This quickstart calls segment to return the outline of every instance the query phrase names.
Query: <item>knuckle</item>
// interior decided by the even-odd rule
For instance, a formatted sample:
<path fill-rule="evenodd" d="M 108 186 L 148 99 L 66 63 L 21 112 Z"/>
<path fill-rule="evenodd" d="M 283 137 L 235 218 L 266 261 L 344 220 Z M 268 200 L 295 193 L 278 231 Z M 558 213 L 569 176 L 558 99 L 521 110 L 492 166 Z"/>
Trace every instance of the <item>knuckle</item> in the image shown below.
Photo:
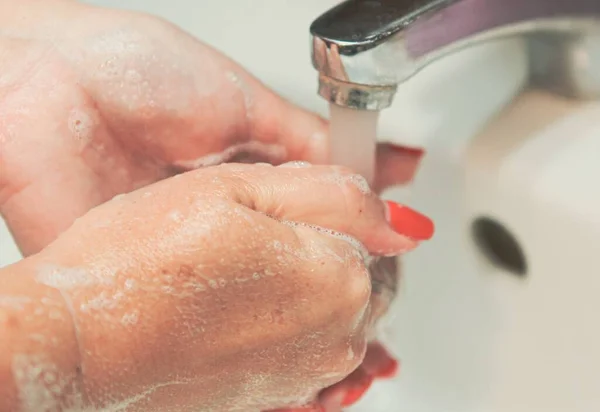
<path fill-rule="evenodd" d="M 274 166 L 266 163 L 249 164 L 235 163 L 223 163 L 218 166 L 213 168 L 220 175 L 238 181 L 246 186 L 253 186 L 257 185 L 257 180 L 260 184 L 261 177 L 271 173 Z"/>
<path fill-rule="evenodd" d="M 296 227 L 296 232 L 300 237 L 302 245 L 295 252 L 298 258 L 306 267 L 304 271 L 311 286 L 307 293 L 327 297 L 326 306 L 346 322 L 352 322 L 357 313 L 361 312 L 369 302 L 371 290 L 371 285 L 369 272 L 365 264 L 365 252 L 361 249 L 361 245 L 347 236 L 323 229 L 304 226 Z"/>
<path fill-rule="evenodd" d="M 369 272 L 363 262 L 358 263 L 352 266 L 348 272 L 347 289 L 347 296 L 350 313 L 355 314 L 362 311 L 369 304 L 371 293 L 371 285 Z"/>
<path fill-rule="evenodd" d="M 371 290 L 370 274 L 365 264 L 365 260 L 368 256 L 367 252 L 359 242 L 353 238 L 337 232 L 324 229 L 318 230 L 312 229 L 317 232 L 318 240 L 318 244 L 310 247 L 313 252 L 313 256 L 319 258 L 324 259 L 328 262 L 328 266 L 332 273 L 334 282 L 329 284 L 331 288 L 339 288 L 340 283 L 343 287 L 337 291 L 342 293 L 343 297 L 341 300 L 342 304 L 349 304 L 351 308 L 364 305 L 368 301 Z"/>
<path fill-rule="evenodd" d="M 338 190 L 343 197 L 346 208 L 346 212 L 350 214 L 350 217 L 360 217 L 364 209 L 368 199 L 373 193 L 368 182 L 365 177 L 348 168 L 339 166 L 332 166 L 326 178 L 330 184 L 336 185 Z"/>
<path fill-rule="evenodd" d="M 349 337 L 343 337 L 329 348 L 329 355 L 324 365 L 329 372 L 324 378 L 331 378 L 335 381 L 329 384 L 337 382 L 353 373 L 361 364 L 367 349 L 367 341 L 365 333 L 356 333 Z"/>
<path fill-rule="evenodd" d="M 344 206 L 345 212 L 348 217 L 348 222 L 352 224 L 356 222 L 365 217 L 365 212 L 367 209 L 367 200 L 364 195 L 356 190 L 347 190 L 343 192 L 344 200 Z"/>
<path fill-rule="evenodd" d="M 332 288 L 331 293 L 337 293 L 340 297 L 337 308 L 343 318 L 348 320 L 355 317 L 357 313 L 361 312 L 368 303 L 370 298 L 371 290 L 371 285 L 369 272 L 365 264 L 364 257 L 357 248 L 343 240 L 336 240 L 339 244 L 338 249 L 336 254 L 330 258 L 332 264 L 337 266 L 335 272 L 337 275 L 335 281 L 328 285 Z"/>

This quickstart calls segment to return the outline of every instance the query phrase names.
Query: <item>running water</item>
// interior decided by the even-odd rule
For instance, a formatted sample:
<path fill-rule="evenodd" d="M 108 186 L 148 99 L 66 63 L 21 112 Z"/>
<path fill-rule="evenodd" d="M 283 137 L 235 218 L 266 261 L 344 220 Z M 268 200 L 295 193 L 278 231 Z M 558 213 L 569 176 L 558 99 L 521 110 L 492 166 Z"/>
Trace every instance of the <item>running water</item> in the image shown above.
<path fill-rule="evenodd" d="M 379 116 L 379 111 L 356 110 L 330 104 L 330 126 L 331 154 L 330 163 L 349 167 L 366 178 L 370 185 L 375 179 L 377 132 L 377 124 Z M 369 268 L 373 290 L 372 307 L 376 324 L 372 325 L 373 329 L 370 333 L 369 340 L 375 339 L 378 329 L 383 325 L 375 326 L 379 323 L 381 317 L 385 315 L 396 293 L 397 283 L 396 267 L 394 258 L 375 258 L 370 261 Z"/>
<path fill-rule="evenodd" d="M 379 111 L 358 110 L 343 107 L 330 103 L 330 130 L 331 152 L 330 163 L 348 167 L 365 177 L 371 185 L 375 176 L 375 155 L 377 135 L 377 124 L 379 116 Z"/>

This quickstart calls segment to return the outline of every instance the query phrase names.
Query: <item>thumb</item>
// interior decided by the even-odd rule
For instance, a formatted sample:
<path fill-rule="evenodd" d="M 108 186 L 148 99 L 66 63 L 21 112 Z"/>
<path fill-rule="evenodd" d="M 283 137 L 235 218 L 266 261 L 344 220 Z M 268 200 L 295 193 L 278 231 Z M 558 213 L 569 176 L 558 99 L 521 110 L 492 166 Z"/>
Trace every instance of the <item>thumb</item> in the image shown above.
<path fill-rule="evenodd" d="M 236 165 L 228 164 L 213 168 L 206 169 L 200 175 L 207 179 L 229 176 L 239 183 L 233 185 L 235 191 L 230 195 L 243 205 L 279 220 L 306 225 L 318 230 L 327 229 L 348 235 L 360 241 L 366 248 L 370 254 L 378 256 L 397 255 L 415 248 L 420 240 L 428 240 L 433 233 L 433 224 L 430 219 L 406 207 L 390 202 L 384 202 L 372 191 L 364 178 L 345 168 L 334 166 L 314 166 L 304 163 L 292 162 L 275 168 L 269 165 Z"/>

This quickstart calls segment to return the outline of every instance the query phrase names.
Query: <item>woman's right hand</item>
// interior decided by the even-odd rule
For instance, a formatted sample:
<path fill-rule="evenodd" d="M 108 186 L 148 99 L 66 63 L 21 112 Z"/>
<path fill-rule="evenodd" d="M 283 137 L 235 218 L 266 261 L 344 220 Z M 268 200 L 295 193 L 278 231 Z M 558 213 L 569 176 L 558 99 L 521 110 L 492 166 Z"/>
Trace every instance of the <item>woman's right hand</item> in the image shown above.
<path fill-rule="evenodd" d="M 395 228 L 388 223 L 389 207 L 371 192 L 364 179 L 343 168 L 292 163 L 280 166 L 227 164 L 186 173 L 117 198 L 89 211 L 43 251 L 7 269 L 0 280 L 4 295 L 35 297 L 23 301 L 17 313 L 19 328 L 13 330 L 0 356 L 0 365 L 12 365 L 12 379 L 2 379 L 1 398 L 13 402 L 8 410 L 42 410 L 121 407 L 128 411 L 200 410 L 215 411 L 256 411 L 297 406 L 315 399 L 320 390 L 342 380 L 360 364 L 366 349 L 366 331 L 371 324 L 370 302 L 371 284 L 365 261 L 371 256 L 397 255 L 413 249 L 418 243 L 403 234 L 402 219 L 394 218 Z M 33 333 L 38 337 L 36 344 L 25 344 Z M 59 348 L 73 348 L 69 354 L 61 353 Z"/>

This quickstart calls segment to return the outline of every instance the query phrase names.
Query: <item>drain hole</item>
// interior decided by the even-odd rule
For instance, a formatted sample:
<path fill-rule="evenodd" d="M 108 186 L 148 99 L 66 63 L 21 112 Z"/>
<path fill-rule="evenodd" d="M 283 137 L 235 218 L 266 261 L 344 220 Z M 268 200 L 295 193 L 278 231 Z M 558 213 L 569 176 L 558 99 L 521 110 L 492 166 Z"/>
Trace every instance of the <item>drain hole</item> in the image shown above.
<path fill-rule="evenodd" d="M 480 217 L 474 221 L 472 227 L 474 239 L 482 254 L 493 264 L 516 275 L 523 277 L 527 275 L 527 262 L 523 250 L 515 237 L 511 234 L 507 228 L 497 221 L 493 219 L 485 217 Z"/>

